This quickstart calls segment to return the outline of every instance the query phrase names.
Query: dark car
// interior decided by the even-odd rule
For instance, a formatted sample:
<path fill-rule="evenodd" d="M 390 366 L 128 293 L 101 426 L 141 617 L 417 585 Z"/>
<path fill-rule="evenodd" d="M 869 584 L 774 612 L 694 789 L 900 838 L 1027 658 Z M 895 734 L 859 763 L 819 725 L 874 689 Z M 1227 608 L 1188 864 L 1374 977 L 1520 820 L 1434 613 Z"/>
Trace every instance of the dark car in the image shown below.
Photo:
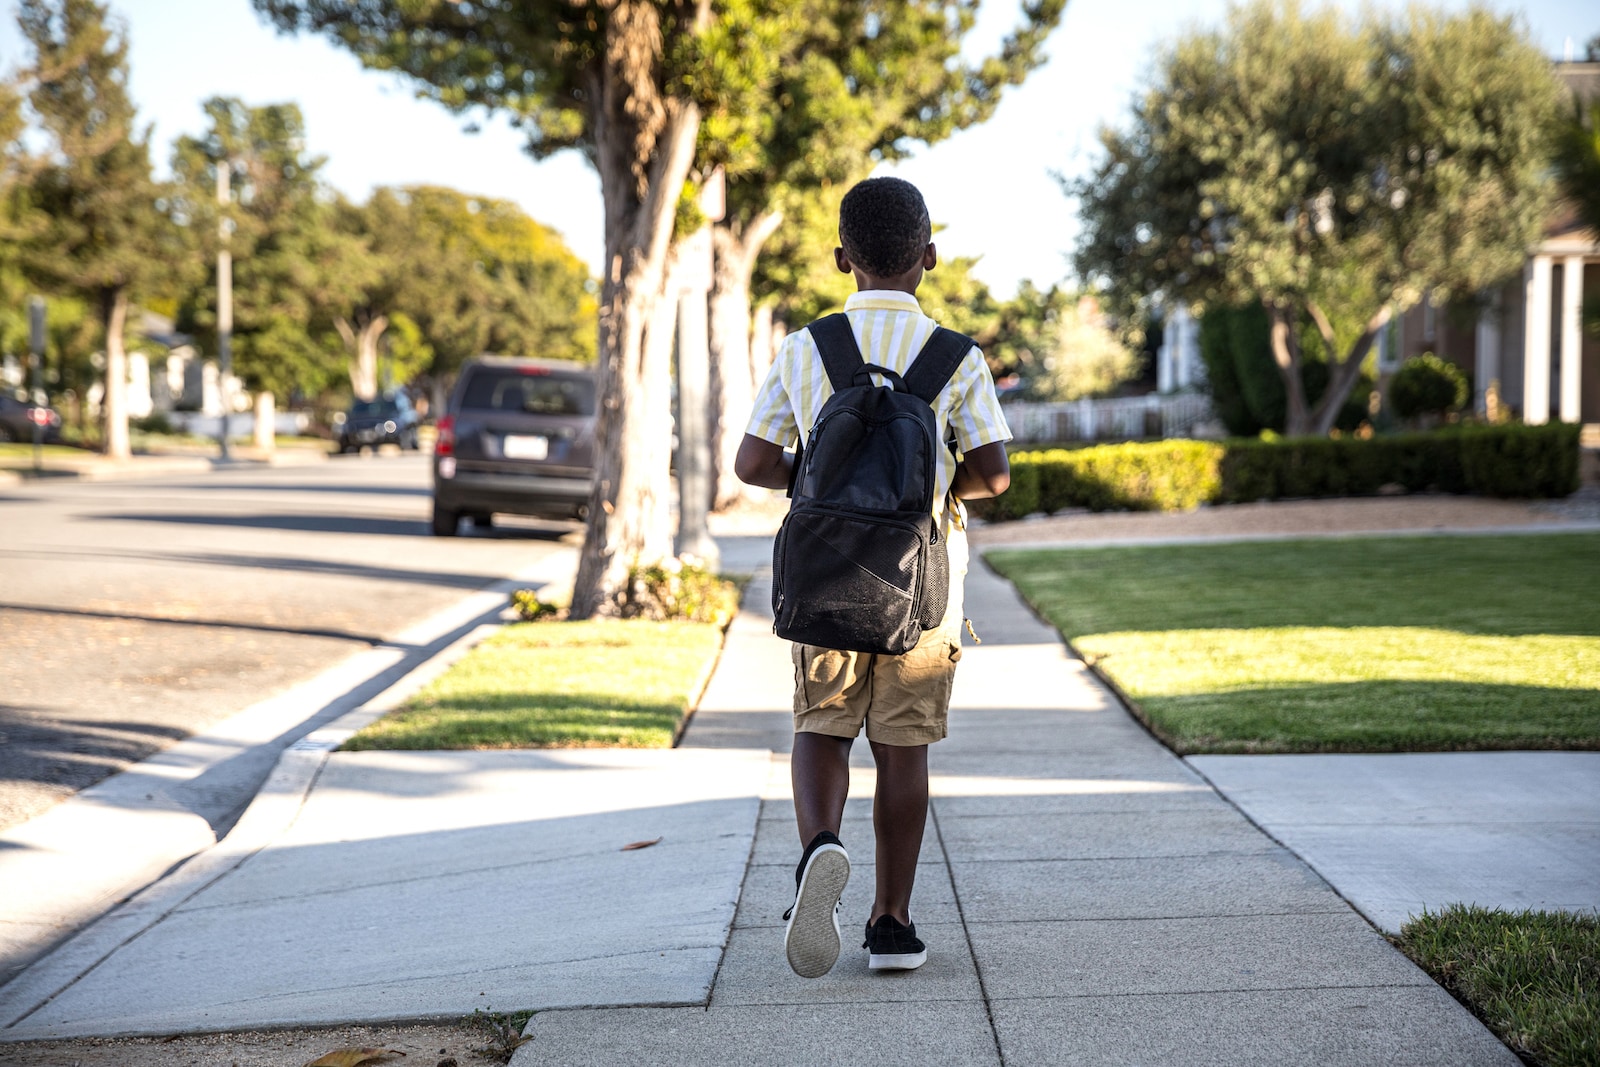
<path fill-rule="evenodd" d="M 406 394 L 398 392 L 381 396 L 369 401 L 356 401 L 337 424 L 336 437 L 340 453 L 388 444 L 414 450 L 419 448 L 419 416 Z"/>
<path fill-rule="evenodd" d="M 0 442 L 16 441 L 29 442 L 33 441 L 35 424 L 43 428 L 42 441 L 54 441 L 60 437 L 61 416 L 49 407 L 36 405 L 23 396 L 0 392 Z"/>
<path fill-rule="evenodd" d="M 462 517 L 472 518 L 477 525 L 488 525 L 494 513 L 578 520 L 586 515 L 595 462 L 596 379 L 591 367 L 561 361 L 484 356 L 466 363 L 444 414 L 439 418 L 434 463 L 433 534 L 453 536 Z"/>

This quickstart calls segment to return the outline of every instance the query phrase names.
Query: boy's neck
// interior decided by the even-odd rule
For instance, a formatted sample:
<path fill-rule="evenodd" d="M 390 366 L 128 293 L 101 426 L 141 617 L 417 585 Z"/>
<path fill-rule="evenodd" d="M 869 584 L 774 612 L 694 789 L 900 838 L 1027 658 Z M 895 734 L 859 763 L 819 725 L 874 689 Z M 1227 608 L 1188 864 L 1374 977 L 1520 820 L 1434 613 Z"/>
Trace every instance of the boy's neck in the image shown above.
<path fill-rule="evenodd" d="M 874 290 L 881 291 L 896 291 L 915 296 L 924 273 L 920 266 L 913 271 L 903 275 L 887 278 L 868 275 L 858 270 L 853 272 L 859 293 Z"/>

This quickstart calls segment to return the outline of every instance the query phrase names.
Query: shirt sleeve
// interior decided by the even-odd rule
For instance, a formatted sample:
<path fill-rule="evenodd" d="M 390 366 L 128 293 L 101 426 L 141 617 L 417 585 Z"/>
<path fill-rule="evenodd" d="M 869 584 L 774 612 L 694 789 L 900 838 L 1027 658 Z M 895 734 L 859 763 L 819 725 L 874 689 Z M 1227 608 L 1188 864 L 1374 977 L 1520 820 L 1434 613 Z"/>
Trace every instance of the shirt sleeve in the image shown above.
<path fill-rule="evenodd" d="M 798 438 L 798 425 L 792 400 L 784 378 L 784 369 L 792 364 L 791 351 L 796 335 L 792 333 L 780 349 L 756 395 L 746 433 L 771 443 L 786 447 Z"/>
<path fill-rule="evenodd" d="M 1011 440 L 1013 436 L 999 402 L 992 377 L 980 350 L 975 347 L 972 351 L 979 358 L 964 361 L 964 366 L 974 368 L 965 371 L 959 380 L 950 416 L 950 424 L 963 454 L 984 445 Z"/>

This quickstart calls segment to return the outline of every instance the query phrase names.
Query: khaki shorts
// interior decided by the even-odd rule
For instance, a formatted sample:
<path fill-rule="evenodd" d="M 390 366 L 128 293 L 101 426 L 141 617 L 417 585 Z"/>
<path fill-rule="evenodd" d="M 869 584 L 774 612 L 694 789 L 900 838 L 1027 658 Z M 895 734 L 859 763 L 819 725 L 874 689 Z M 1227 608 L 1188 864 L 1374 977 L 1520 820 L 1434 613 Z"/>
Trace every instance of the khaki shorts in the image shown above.
<path fill-rule="evenodd" d="M 948 611 L 940 627 L 924 632 L 916 647 L 900 656 L 850 652 L 796 643 L 792 651 L 796 677 L 794 703 L 794 730 L 854 739 L 864 728 L 869 741 L 896 746 L 914 746 L 934 743 L 947 735 L 948 711 L 956 665 L 961 657 L 962 594 L 968 559 L 964 529 L 947 527 L 951 585 Z"/>

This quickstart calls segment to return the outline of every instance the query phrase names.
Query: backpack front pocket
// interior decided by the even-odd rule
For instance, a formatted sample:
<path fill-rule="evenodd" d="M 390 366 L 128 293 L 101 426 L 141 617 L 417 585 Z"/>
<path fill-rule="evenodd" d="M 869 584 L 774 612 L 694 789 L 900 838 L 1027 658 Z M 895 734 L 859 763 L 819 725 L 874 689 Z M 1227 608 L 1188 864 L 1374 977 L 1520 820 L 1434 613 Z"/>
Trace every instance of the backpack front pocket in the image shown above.
<path fill-rule="evenodd" d="M 919 595 L 929 552 L 926 523 L 871 518 L 823 508 L 797 508 L 785 519 L 776 550 L 774 582 L 775 632 L 790 640 L 837 649 L 899 655 L 915 646 L 921 634 Z"/>

